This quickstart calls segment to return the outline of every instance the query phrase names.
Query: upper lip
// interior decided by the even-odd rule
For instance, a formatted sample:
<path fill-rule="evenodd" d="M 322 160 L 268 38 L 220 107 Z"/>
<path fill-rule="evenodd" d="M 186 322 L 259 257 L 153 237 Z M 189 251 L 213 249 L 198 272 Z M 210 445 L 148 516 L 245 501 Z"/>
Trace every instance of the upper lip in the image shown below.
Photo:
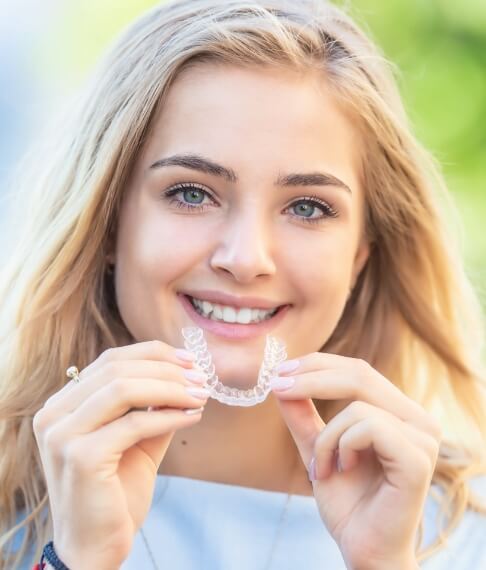
<path fill-rule="evenodd" d="M 217 291 L 209 290 L 201 290 L 199 291 L 184 291 L 183 294 L 188 295 L 197 299 L 208 301 L 215 304 L 225 305 L 240 308 L 244 307 L 262 309 L 274 309 L 284 305 L 281 303 L 277 303 L 267 299 L 256 297 L 251 297 L 247 296 L 243 297 L 238 297 Z"/>

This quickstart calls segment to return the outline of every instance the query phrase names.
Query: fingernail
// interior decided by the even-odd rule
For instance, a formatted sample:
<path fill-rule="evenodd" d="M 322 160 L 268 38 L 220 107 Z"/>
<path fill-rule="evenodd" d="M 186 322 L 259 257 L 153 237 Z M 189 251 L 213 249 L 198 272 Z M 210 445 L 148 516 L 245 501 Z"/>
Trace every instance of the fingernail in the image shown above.
<path fill-rule="evenodd" d="M 203 372 L 198 370 L 193 370 L 189 369 L 191 370 L 184 370 L 183 374 L 185 378 L 191 382 L 200 385 L 204 384 L 207 379 L 207 375 Z"/>
<path fill-rule="evenodd" d="M 206 399 L 208 398 L 210 394 L 209 390 L 202 388 L 200 388 L 186 387 L 186 392 L 190 395 L 197 398 L 202 399 Z"/>
<path fill-rule="evenodd" d="M 195 415 L 201 413 L 204 409 L 204 405 L 203 407 L 197 408 L 191 408 L 185 409 L 183 410 L 186 415 Z"/>
<path fill-rule="evenodd" d="M 176 357 L 183 361 L 190 362 L 194 361 L 196 357 L 193 353 L 187 350 L 181 349 L 177 349 L 175 352 Z"/>
<path fill-rule="evenodd" d="M 343 469 L 339 455 L 338 454 L 336 462 L 337 470 L 339 473 L 343 472 Z"/>
<path fill-rule="evenodd" d="M 276 367 L 276 372 L 280 374 L 289 373 L 294 371 L 298 368 L 300 364 L 300 360 L 288 360 L 283 362 Z"/>
<path fill-rule="evenodd" d="M 282 391 L 291 388 L 295 383 L 295 378 L 291 377 L 272 377 L 270 380 L 269 385 L 272 390 Z"/>
<path fill-rule="evenodd" d="M 309 481 L 313 481 L 317 480 L 316 469 L 316 460 L 314 456 L 311 459 L 308 470 L 309 477 Z"/>

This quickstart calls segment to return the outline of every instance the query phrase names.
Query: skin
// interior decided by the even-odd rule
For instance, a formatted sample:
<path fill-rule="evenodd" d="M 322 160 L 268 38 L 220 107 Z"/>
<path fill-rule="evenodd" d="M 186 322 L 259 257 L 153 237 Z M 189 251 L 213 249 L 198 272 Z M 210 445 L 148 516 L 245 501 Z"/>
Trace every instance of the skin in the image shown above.
<path fill-rule="evenodd" d="M 153 128 L 152 134 L 134 169 L 121 215 L 116 255 L 117 298 L 122 317 L 137 341 L 159 338 L 172 345 L 180 345 L 180 328 L 193 324 L 175 297 L 178 290 L 211 288 L 235 294 L 263 296 L 293 307 L 273 332 L 285 340 L 289 357 L 300 357 L 293 388 L 274 392 L 264 404 L 249 409 L 228 407 L 210 399 L 200 422 L 176 434 L 158 472 L 275 490 L 286 490 L 293 476 L 293 492 L 314 493 L 323 520 L 335 538 L 350 568 L 415 568 L 414 541 L 438 451 L 439 429 L 424 411 L 368 365 L 353 359 L 317 353 L 336 327 L 350 292 L 370 253 L 363 229 L 365 199 L 360 166 L 363 143 L 350 118 L 336 101 L 321 74 L 278 70 L 205 67 L 189 69 L 177 79 Z M 220 379 L 229 386 L 248 387 L 254 385 L 262 355 L 263 338 L 233 342 L 206 332 L 206 338 Z M 237 182 L 176 166 L 153 169 L 149 167 L 161 158 L 183 152 L 205 156 L 236 172 Z M 347 186 L 278 187 L 274 182 L 281 173 L 318 171 L 332 174 Z M 209 204 L 204 210 L 183 211 L 160 199 L 162 191 L 184 181 L 199 183 L 212 195 L 179 193 L 175 198 L 191 205 Z M 323 217 L 318 224 L 306 224 L 295 199 L 314 194 L 330 205 L 336 216 L 328 216 L 316 206 L 309 217 Z M 329 400 L 327 423 L 318 415 L 311 398 Z M 292 443 L 297 446 L 303 464 L 292 472 Z M 315 456 L 311 491 L 302 466 L 308 467 Z M 342 473 L 336 470 L 336 448 L 342 464 Z M 162 246 L 167 243 L 178 244 L 173 249 Z"/>
<path fill-rule="evenodd" d="M 368 245 L 363 238 L 363 191 L 360 184 L 360 151 L 356 132 L 326 86 L 322 75 L 280 70 L 265 70 L 206 67 L 187 70 L 173 85 L 147 143 L 134 168 L 121 213 L 115 258 L 117 300 L 123 320 L 137 341 L 160 339 L 174 346 L 182 346 L 181 328 L 193 324 L 175 296 L 179 290 L 214 289 L 236 295 L 261 296 L 279 304 L 292 303 L 292 307 L 282 323 L 271 332 L 285 339 L 289 358 L 318 350 L 330 336 L 344 308 L 350 290 L 368 256 Z M 295 474 L 295 445 L 277 407 L 276 399 L 271 394 L 264 404 L 250 408 L 229 407 L 209 399 L 200 424 L 176 434 L 159 472 L 286 492 L 291 472 L 295 478 L 293 492 L 312 495 L 305 465 L 299 462 Z M 250 387 L 255 384 L 263 353 L 264 337 L 235 342 L 205 333 L 219 378 L 227 385 Z M 236 171 L 238 182 L 228 182 L 220 177 L 177 166 L 149 169 L 160 158 L 183 152 L 202 155 Z M 162 192 L 176 183 L 196 182 L 211 192 L 218 204 L 198 195 L 206 209 L 197 213 L 179 209 L 161 198 Z M 274 186 L 279 174 L 325 172 L 339 178 L 351 191 L 335 186 Z M 298 198 L 315 195 L 330 205 L 339 215 L 333 219 L 315 206 L 310 216 L 323 218 L 319 223 L 306 223 L 296 203 Z M 181 193 L 172 199 L 189 200 Z M 176 243 L 178 248 L 166 248 L 167 243 Z"/>
<path fill-rule="evenodd" d="M 364 191 L 360 184 L 361 142 L 350 117 L 340 108 L 321 75 L 280 70 L 204 67 L 187 71 L 176 80 L 133 171 L 122 206 L 114 257 L 118 308 L 136 343 L 105 352 L 81 373 L 81 384 L 68 383 L 34 418 L 34 427 L 48 480 L 58 552 L 69 566 L 112 568 L 129 554 L 133 537 L 148 512 L 154 480 L 157 472 L 262 488 L 314 494 L 322 520 L 338 544 L 349 570 L 415 569 L 414 542 L 438 454 L 441 429 L 425 411 L 369 365 L 361 360 L 317 352 L 337 325 L 349 293 L 369 255 L 369 246 L 363 236 Z M 183 373 L 192 363 L 181 363 L 173 349 L 181 344 L 180 328 L 193 324 L 176 297 L 178 291 L 207 288 L 239 295 L 260 296 L 293 306 L 272 333 L 286 341 L 292 371 L 281 372 L 264 404 L 250 408 L 227 407 L 209 399 L 202 415 L 182 417 L 181 409 L 202 404 L 185 393 Z M 264 339 L 229 341 L 208 333 L 207 339 L 218 374 L 226 385 L 253 386 L 258 372 Z M 238 182 L 228 182 L 214 175 L 176 167 L 154 169 L 149 166 L 167 155 L 183 152 L 203 155 L 237 172 Z M 162 199 L 160 195 L 175 183 L 201 183 L 214 198 L 207 210 L 187 212 Z M 318 171 L 330 173 L 348 186 L 278 187 L 273 183 L 280 174 Z M 318 196 L 338 213 L 317 224 L 305 224 L 295 202 L 308 195 Z M 160 415 L 143 411 L 122 414 L 149 401 L 164 408 Z M 318 416 L 313 399 L 327 402 L 325 417 Z M 85 544 L 97 545 L 99 551 L 86 552 Z M 292 387 L 277 385 L 293 377 Z M 337 456 L 344 470 L 335 469 Z"/>

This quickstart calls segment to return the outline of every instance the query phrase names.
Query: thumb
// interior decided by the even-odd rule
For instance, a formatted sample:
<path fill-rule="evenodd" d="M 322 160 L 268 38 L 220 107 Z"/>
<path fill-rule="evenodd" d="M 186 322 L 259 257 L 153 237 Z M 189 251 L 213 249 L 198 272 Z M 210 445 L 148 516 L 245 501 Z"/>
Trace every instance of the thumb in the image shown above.
<path fill-rule="evenodd" d="M 139 443 L 139 447 L 145 451 L 152 459 L 155 465 L 158 469 L 165 455 L 173 437 L 175 432 L 171 432 L 170 434 L 165 434 L 162 436 L 157 436 L 149 438 L 143 440 Z"/>
<path fill-rule="evenodd" d="M 325 423 L 320 416 L 313 401 L 309 398 L 297 400 L 284 400 L 277 397 L 276 398 L 281 414 L 285 421 L 294 440 L 305 465 L 308 466 L 313 455 L 316 438 L 325 426 Z"/>

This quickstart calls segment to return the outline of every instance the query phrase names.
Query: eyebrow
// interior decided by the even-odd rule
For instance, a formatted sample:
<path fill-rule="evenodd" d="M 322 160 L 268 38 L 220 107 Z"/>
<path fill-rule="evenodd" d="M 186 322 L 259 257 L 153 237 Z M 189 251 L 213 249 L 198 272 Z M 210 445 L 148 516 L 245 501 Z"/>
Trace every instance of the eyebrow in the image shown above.
<path fill-rule="evenodd" d="M 238 181 L 238 177 L 234 170 L 221 165 L 205 157 L 195 154 L 176 154 L 158 160 L 151 165 L 148 169 L 157 169 L 170 166 L 178 166 L 220 177 L 229 182 L 234 183 Z M 319 172 L 312 172 L 310 173 L 291 173 L 284 176 L 280 175 L 275 182 L 275 185 L 284 187 L 299 186 L 333 186 L 344 189 L 351 194 L 351 188 L 332 174 Z"/>

